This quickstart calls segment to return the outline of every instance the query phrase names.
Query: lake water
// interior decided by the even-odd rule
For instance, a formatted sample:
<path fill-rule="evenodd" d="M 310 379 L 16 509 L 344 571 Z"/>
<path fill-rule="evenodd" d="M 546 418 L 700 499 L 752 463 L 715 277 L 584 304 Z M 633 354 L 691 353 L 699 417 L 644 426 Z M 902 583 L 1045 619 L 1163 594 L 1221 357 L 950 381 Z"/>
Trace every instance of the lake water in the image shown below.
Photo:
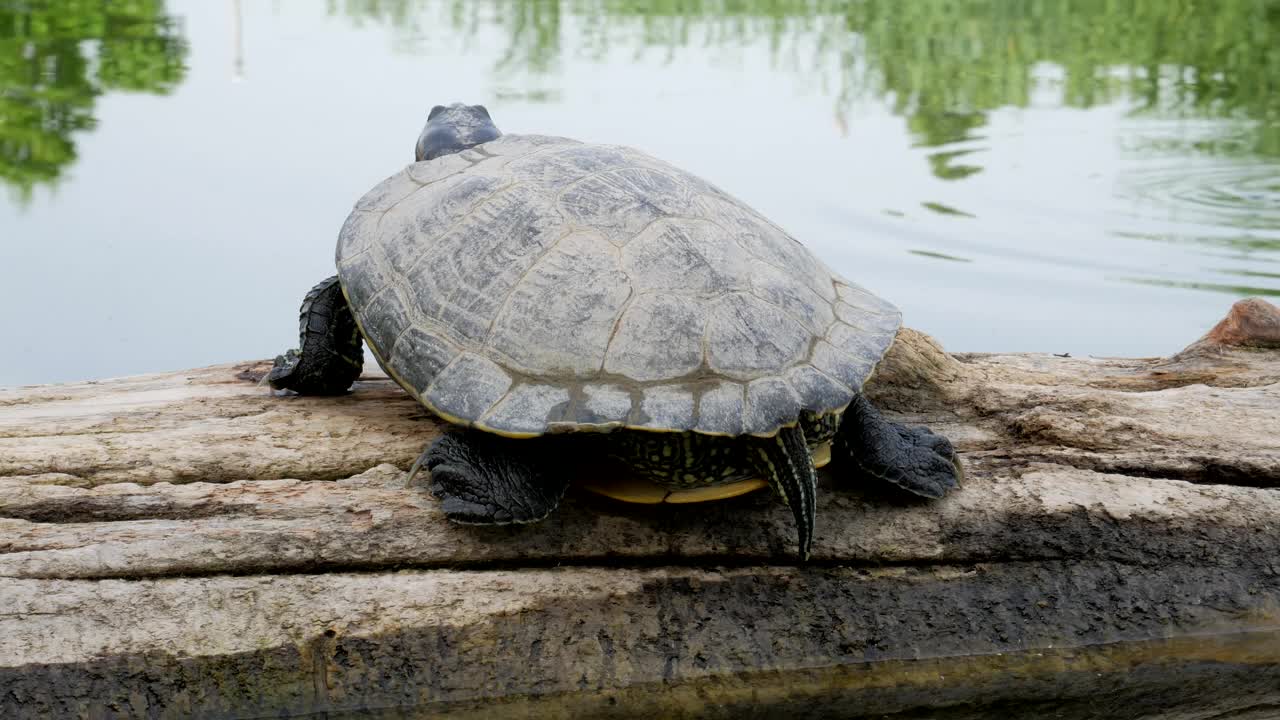
<path fill-rule="evenodd" d="M 1205 331 L 1241 296 L 1280 296 L 1280 2 L 1241 0 L 1143 2 L 958 0 L 954 2 L 752 0 L 286 1 L 199 0 L 89 3 L 47 0 L 0 10 L 0 385 L 97 378 L 272 356 L 296 343 L 296 306 L 311 284 L 331 274 L 335 235 L 353 202 L 368 188 L 412 160 L 412 145 L 431 105 L 456 101 L 486 104 L 503 131 L 556 134 L 638 147 L 706 177 L 789 229 L 837 271 L 898 303 L 907 322 L 957 351 L 1037 351 L 1091 355 L 1152 355 L 1173 353 Z"/>

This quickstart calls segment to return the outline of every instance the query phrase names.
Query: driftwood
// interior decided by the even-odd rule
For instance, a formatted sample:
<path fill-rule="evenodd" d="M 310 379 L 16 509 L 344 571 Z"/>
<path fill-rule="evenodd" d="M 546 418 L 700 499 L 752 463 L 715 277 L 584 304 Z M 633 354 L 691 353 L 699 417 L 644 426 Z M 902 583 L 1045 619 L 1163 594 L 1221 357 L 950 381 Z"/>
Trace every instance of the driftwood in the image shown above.
<path fill-rule="evenodd" d="M 449 711 L 464 716 L 781 716 L 793 714 L 957 718 L 1003 716 L 1213 718 L 1264 718 L 1280 714 L 1280 310 L 1254 299 L 1237 304 L 1228 320 L 1181 354 L 1168 359 L 1092 359 L 1034 355 L 946 354 L 926 336 L 904 329 L 868 390 L 897 421 L 927 424 L 955 440 L 968 470 L 964 488 L 941 502 L 916 502 L 824 476 L 813 561 L 796 565 L 790 514 L 763 493 L 701 506 L 628 507 L 578 491 L 546 522 L 512 530 L 451 526 L 422 488 L 404 488 L 405 469 L 441 427 L 383 375 L 368 374 L 342 399 L 275 397 L 259 384 L 266 362 L 97 382 L 0 390 L 0 717 L 416 717 Z"/>

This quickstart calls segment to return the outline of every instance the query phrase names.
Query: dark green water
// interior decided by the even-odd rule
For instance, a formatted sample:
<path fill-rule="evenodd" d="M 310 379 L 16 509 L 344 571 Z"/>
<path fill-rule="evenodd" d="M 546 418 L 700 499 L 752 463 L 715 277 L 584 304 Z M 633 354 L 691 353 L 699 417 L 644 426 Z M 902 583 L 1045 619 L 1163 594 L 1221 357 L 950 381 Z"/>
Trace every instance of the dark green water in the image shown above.
<path fill-rule="evenodd" d="M 296 304 L 311 283 L 331 273 L 335 234 L 355 198 L 406 163 L 428 107 L 450 101 L 484 102 L 506 132 L 540 132 L 637 146 L 703 175 L 761 209 L 843 274 L 899 303 L 909 324 L 933 334 L 951 349 L 1153 355 L 1174 352 L 1212 325 L 1239 296 L 1280 296 L 1280 2 L 1259 0 L 998 1 L 608 0 L 445 1 L 11 0 L 0 5 L 0 270 L 1 385 L 93 378 L 268 356 L 294 343 Z"/>

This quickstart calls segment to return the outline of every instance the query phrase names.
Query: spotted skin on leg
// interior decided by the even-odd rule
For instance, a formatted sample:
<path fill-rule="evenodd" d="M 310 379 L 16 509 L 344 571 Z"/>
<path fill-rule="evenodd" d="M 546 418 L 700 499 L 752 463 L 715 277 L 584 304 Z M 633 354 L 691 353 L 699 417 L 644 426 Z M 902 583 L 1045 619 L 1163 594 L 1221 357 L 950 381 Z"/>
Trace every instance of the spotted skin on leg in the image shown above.
<path fill-rule="evenodd" d="M 546 438 L 517 440 L 473 430 L 459 430 L 446 433 L 425 450 L 419 463 L 430 472 L 429 491 L 442 502 L 442 508 L 449 519 L 462 524 L 495 525 L 530 523 L 542 520 L 557 508 L 569 483 L 569 475 L 555 457 L 557 443 Z"/>
<path fill-rule="evenodd" d="M 863 395 L 858 394 L 845 412 L 840 430 L 835 441 L 835 452 L 866 474 L 883 480 L 917 495 L 929 498 L 940 498 L 958 486 L 963 477 L 960 462 L 949 440 L 925 428 L 911 428 L 885 420 L 874 406 Z"/>

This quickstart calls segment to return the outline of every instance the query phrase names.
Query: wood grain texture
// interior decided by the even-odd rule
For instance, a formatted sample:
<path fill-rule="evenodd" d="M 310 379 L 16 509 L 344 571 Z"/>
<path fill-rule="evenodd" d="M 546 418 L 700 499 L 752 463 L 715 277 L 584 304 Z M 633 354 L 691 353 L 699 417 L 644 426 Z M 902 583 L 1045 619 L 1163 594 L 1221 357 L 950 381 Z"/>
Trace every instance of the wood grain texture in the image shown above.
<path fill-rule="evenodd" d="M 1056 712 L 1061 717 L 1264 718 L 1280 705 L 1280 350 L 1206 337 L 1175 358 L 1115 359 L 945 353 L 926 336 L 904 329 L 868 389 L 893 420 L 925 423 L 955 440 L 968 470 L 964 488 L 940 502 L 910 502 L 827 469 L 822 479 L 813 563 L 794 566 L 790 513 L 762 493 L 700 506 L 629 507 L 577 490 L 547 522 L 520 528 L 486 529 L 452 526 L 421 487 L 405 488 L 405 471 L 440 425 L 385 377 L 369 373 L 346 398 L 275 396 L 256 382 L 268 365 L 251 363 L 92 383 L 0 389 L 0 717 L 251 717 L 328 712 L 328 717 L 418 717 L 430 715 L 773 716 L 792 714 L 966 718 Z"/>

